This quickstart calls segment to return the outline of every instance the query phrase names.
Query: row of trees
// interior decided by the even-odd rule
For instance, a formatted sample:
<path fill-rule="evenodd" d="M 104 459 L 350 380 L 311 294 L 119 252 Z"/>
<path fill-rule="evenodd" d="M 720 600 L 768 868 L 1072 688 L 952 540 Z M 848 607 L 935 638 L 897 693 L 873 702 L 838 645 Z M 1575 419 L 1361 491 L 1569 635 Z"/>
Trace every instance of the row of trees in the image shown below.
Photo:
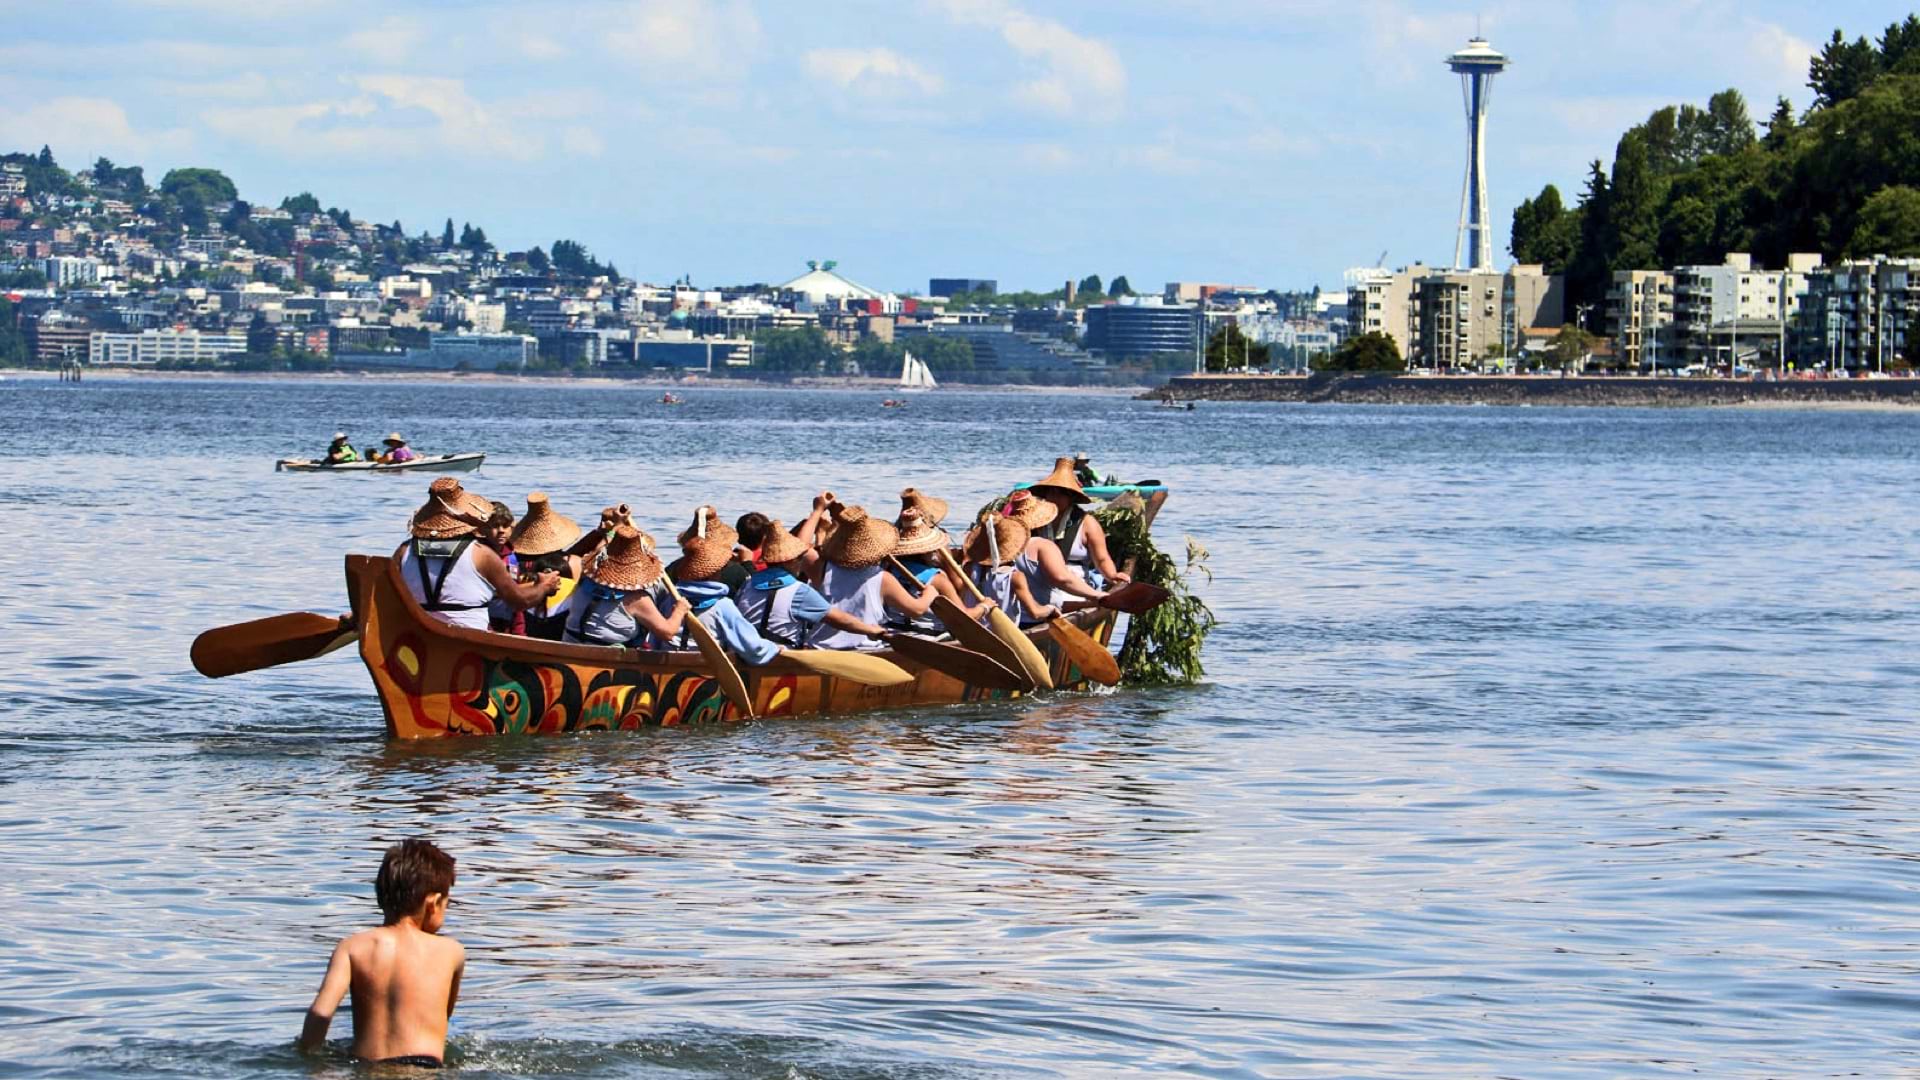
<path fill-rule="evenodd" d="M 1803 117 L 1782 97 L 1759 134 L 1738 90 L 1714 94 L 1704 109 L 1689 105 L 1660 109 L 1620 137 L 1610 168 L 1595 160 L 1576 205 L 1568 206 L 1557 187 L 1549 185 L 1514 211 L 1510 250 L 1516 258 L 1567 275 L 1570 302 L 1598 304 L 1614 271 L 1721 262 L 1729 251 L 1749 251 L 1766 264 L 1781 265 L 1790 252 L 1818 252 L 1831 259 L 1876 254 L 1920 255 L 1920 141 L 1911 136 L 1920 126 L 1920 15 L 1889 26 L 1876 43 L 1863 37 L 1849 42 L 1839 30 L 1810 64 L 1808 84 L 1816 99 Z"/>
<path fill-rule="evenodd" d="M 899 373 L 909 349 L 938 376 L 963 375 L 974 370 L 972 347 L 962 339 L 925 336 L 910 344 L 866 338 L 857 344 L 850 353 L 837 347 L 818 324 L 795 328 L 762 330 L 755 334 L 754 371 L 786 377 L 845 374 L 849 362 L 865 375 L 885 377 Z"/>
<path fill-rule="evenodd" d="M 1064 287 L 1047 292 L 1023 291 L 1005 293 L 987 289 L 958 293 L 948 299 L 952 307 L 1010 307 L 1023 310 L 1044 307 L 1067 301 L 1067 291 Z M 1075 286 L 1072 307 L 1082 307 L 1102 303 L 1110 299 L 1136 295 L 1125 275 L 1116 276 L 1110 284 L 1104 284 L 1099 274 L 1089 274 Z"/>

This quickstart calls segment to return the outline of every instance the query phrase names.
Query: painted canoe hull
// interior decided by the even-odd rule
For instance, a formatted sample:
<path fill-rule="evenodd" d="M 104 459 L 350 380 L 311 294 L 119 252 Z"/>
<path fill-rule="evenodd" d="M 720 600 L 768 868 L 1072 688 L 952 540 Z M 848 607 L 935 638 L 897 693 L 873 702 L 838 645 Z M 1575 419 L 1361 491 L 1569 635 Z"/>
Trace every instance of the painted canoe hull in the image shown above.
<path fill-rule="evenodd" d="M 486 458 L 484 452 L 464 453 L 422 457 L 398 464 L 382 464 L 370 462 L 356 462 L 338 465 L 327 465 L 319 461 L 284 459 L 276 462 L 275 470 L 283 471 L 348 474 L 415 472 L 470 472 L 478 469 Z"/>
<path fill-rule="evenodd" d="M 552 643 L 449 626 L 423 611 L 399 582 L 391 558 L 348 555 L 345 568 L 361 653 L 382 703 L 389 738 L 407 740 L 498 734 L 557 734 L 741 720 L 695 652 L 660 652 Z M 974 687 L 888 651 L 880 653 L 916 676 L 913 682 L 883 689 L 814 674 L 780 659 L 762 668 L 742 668 L 757 715 L 768 718 L 826 715 L 1013 698 L 1018 693 Z M 1044 630 L 1033 633 L 1059 689 L 1084 690 L 1088 683 Z M 1108 610 L 1087 610 L 1072 618 L 1102 645 L 1110 645 L 1117 616 Z"/>

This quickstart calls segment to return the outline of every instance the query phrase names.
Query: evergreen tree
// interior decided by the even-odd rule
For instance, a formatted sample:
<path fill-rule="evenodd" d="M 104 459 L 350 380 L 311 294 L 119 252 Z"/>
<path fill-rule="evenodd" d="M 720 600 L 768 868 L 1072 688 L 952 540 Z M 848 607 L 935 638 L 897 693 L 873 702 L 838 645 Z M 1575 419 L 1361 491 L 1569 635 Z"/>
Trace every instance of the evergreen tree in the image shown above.
<path fill-rule="evenodd" d="M 1651 167 L 1643 137 L 1630 130 L 1619 142 L 1609 185 L 1609 208 L 1603 251 L 1607 271 L 1656 268 L 1657 244 L 1660 230 L 1658 212 L 1663 192 Z"/>
<path fill-rule="evenodd" d="M 1893 185 L 1882 189 L 1869 198 L 1858 214 L 1859 220 L 1847 247 L 1847 254 L 1857 259 L 1878 255 L 1908 257 L 1920 255 L 1920 189 L 1904 185 Z"/>
<path fill-rule="evenodd" d="M 1077 288 L 1077 293 L 1084 296 L 1091 297 L 1101 295 L 1104 291 L 1102 281 L 1098 274 L 1090 274 L 1081 281 Z"/>
<path fill-rule="evenodd" d="M 530 268 L 538 273 L 545 274 L 551 265 L 548 255 L 540 247 L 536 246 L 527 252 L 527 262 Z"/>
<path fill-rule="evenodd" d="M 1829 108 L 1857 97 L 1880 73 L 1880 52 L 1863 36 L 1850 43 L 1846 41 L 1841 30 L 1835 29 L 1830 40 L 1810 63 L 1808 85 L 1815 93 L 1814 109 Z"/>
<path fill-rule="evenodd" d="M 450 216 L 446 221 L 442 236 L 440 242 L 440 246 L 444 249 L 450 249 L 454 246 L 455 240 L 454 228 Z"/>
<path fill-rule="evenodd" d="M 1121 275 L 1114 278 L 1107 290 L 1108 296 L 1116 298 L 1135 295 L 1126 276 Z"/>
<path fill-rule="evenodd" d="M 1768 123 L 1763 145 L 1769 151 L 1779 151 L 1785 148 L 1798 126 L 1792 104 L 1785 96 L 1779 96 L 1776 107 Z"/>

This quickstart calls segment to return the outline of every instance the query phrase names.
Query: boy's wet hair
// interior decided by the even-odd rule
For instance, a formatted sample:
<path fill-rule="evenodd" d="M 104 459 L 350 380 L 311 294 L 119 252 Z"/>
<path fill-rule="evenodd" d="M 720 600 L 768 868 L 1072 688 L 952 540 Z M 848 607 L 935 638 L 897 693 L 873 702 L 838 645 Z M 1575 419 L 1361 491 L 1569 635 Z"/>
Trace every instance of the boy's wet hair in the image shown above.
<path fill-rule="evenodd" d="M 488 527 L 510 526 L 514 523 L 515 517 L 510 506 L 502 502 L 494 501 L 488 521 Z"/>
<path fill-rule="evenodd" d="M 764 543 L 770 520 L 766 515 L 758 512 L 748 512 L 738 519 L 735 526 L 739 539 L 739 543 L 745 547 L 757 551 Z"/>
<path fill-rule="evenodd" d="M 387 923 L 392 924 L 404 916 L 416 913 L 427 896 L 434 893 L 449 894 L 455 879 L 455 859 L 430 842 L 416 837 L 390 846 L 386 851 L 375 881 L 376 899 Z"/>

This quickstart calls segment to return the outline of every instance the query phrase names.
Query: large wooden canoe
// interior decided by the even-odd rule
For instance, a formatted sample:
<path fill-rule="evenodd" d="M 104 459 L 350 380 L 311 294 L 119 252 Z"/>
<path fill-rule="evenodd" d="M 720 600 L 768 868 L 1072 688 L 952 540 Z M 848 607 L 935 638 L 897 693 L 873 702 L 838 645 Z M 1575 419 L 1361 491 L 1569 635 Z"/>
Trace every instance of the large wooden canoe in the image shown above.
<path fill-rule="evenodd" d="M 393 559 L 373 556 L 347 556 L 346 572 L 361 654 L 381 699 L 389 737 L 408 740 L 470 735 L 552 734 L 740 720 L 696 652 L 665 652 L 553 643 L 450 626 L 423 611 L 399 580 Z M 742 668 L 757 715 L 768 718 L 845 713 L 1012 698 L 1019 694 L 970 686 L 889 651 L 880 653 L 916 676 L 913 682 L 888 688 L 868 687 L 805 671 L 782 659 L 761 668 Z M 1047 660 L 1057 689 L 1084 690 L 1088 682 L 1043 629 L 1031 635 Z M 1107 610 L 1086 610 L 1072 618 L 1099 642 L 1110 647 L 1117 615 Z"/>

